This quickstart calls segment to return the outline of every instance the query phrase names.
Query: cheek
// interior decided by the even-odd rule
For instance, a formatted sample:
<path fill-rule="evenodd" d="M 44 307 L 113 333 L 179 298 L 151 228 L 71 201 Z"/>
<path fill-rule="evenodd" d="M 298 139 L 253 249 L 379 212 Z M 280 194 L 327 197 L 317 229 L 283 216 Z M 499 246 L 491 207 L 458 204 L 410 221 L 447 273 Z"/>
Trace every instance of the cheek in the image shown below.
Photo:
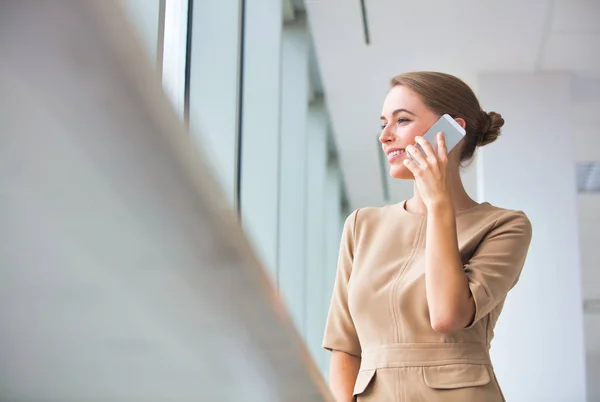
<path fill-rule="evenodd" d="M 416 136 L 423 135 L 426 131 L 421 127 L 414 124 L 410 124 L 405 126 L 399 126 L 396 133 L 402 140 L 408 143 L 413 143 Z"/>

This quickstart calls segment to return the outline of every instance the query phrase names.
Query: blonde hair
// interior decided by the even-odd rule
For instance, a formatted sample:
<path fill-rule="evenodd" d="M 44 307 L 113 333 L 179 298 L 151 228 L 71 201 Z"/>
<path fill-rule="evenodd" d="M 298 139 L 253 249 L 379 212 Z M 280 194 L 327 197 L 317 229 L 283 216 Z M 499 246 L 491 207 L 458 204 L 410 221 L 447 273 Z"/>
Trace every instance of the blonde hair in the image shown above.
<path fill-rule="evenodd" d="M 502 116 L 495 112 L 486 112 L 482 109 L 476 96 L 469 86 L 457 77 L 445 73 L 425 71 L 411 72 L 398 75 L 392 78 L 391 83 L 392 87 L 400 85 L 405 86 L 420 96 L 423 102 L 430 110 L 439 115 L 448 114 L 454 118 L 463 118 L 466 123 L 466 141 L 460 156 L 460 161 L 467 163 L 471 161 L 477 147 L 486 145 L 496 140 L 500 134 L 500 130 L 504 123 Z"/>

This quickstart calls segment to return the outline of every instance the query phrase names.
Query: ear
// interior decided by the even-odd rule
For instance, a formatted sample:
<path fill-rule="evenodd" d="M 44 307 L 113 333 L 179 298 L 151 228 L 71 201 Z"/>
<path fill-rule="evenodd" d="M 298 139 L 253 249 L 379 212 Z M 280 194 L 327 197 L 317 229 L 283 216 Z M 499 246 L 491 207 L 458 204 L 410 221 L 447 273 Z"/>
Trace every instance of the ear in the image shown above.
<path fill-rule="evenodd" d="M 456 118 L 455 120 L 462 128 L 466 130 L 466 121 L 464 119 L 460 118 Z"/>

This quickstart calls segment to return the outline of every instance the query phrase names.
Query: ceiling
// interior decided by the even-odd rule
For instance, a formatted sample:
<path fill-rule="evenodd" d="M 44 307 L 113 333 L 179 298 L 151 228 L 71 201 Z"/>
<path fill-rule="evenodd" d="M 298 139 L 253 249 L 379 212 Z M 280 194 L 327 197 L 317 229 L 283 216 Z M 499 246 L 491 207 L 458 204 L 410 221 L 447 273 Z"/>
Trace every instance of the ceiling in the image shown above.
<path fill-rule="evenodd" d="M 385 200 L 378 156 L 379 148 L 376 142 L 381 104 L 387 90 L 389 79 L 400 72 L 411 70 L 436 70 L 448 72 L 462 78 L 476 90 L 478 73 L 493 71 L 522 71 L 526 72 L 566 70 L 573 73 L 573 100 L 585 109 L 597 106 L 600 101 L 600 26 L 597 22 L 600 15 L 600 2 L 576 0 L 509 0 L 498 1 L 462 0 L 450 2 L 432 0 L 416 2 L 402 1 L 364 1 L 370 44 L 365 43 L 361 2 L 340 0 L 318 1 L 306 0 L 306 6 L 333 128 L 351 206 L 378 205 L 406 197 L 412 186 L 408 183 L 388 180 L 390 199 Z M 583 127 L 578 133 L 586 133 L 590 129 Z"/>

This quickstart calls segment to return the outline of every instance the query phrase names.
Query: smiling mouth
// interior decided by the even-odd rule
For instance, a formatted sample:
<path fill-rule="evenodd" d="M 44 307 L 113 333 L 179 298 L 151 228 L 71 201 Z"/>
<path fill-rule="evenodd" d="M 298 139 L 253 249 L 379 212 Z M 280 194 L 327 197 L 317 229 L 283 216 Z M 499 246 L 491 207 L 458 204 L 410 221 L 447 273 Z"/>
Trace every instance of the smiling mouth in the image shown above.
<path fill-rule="evenodd" d="M 395 150 L 391 152 L 388 154 L 388 158 L 391 159 L 401 155 L 405 153 L 405 150 L 403 149 L 399 150 Z"/>

